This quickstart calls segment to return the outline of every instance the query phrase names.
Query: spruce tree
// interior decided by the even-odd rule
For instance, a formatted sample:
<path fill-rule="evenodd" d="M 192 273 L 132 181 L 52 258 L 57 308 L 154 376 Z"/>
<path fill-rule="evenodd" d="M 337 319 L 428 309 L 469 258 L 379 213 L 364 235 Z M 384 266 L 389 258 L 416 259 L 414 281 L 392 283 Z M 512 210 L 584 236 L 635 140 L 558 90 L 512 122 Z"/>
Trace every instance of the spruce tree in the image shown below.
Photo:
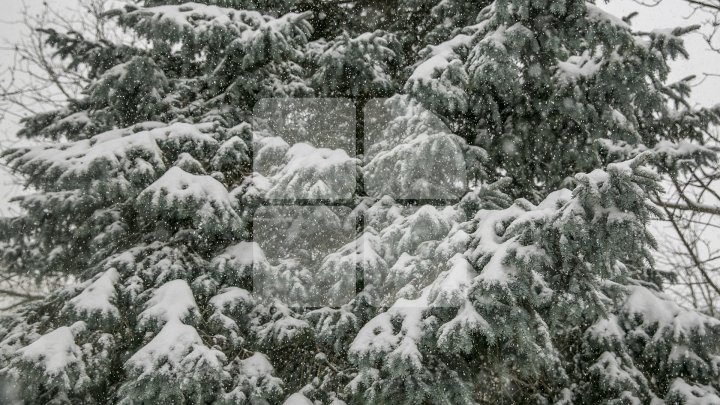
<path fill-rule="evenodd" d="M 23 213 L 0 223 L 0 256 L 4 270 L 35 275 L 62 274 L 77 282 L 0 318 L 0 381 L 26 403 L 334 403 L 560 403 L 720 403 L 719 320 L 681 307 L 661 291 L 665 276 L 653 269 L 654 240 L 647 224 L 661 215 L 648 198 L 661 191 L 660 176 L 715 158 L 702 141 L 704 132 L 720 119 L 719 110 L 689 108 L 687 82 L 667 84 L 669 59 L 686 55 L 681 38 L 693 27 L 642 33 L 590 3 L 578 0 L 466 2 L 429 0 L 357 1 L 343 2 L 212 0 L 197 2 L 146 0 L 109 11 L 105 17 L 143 39 L 135 45 L 87 42 L 80 34 L 47 30 L 50 46 L 92 80 L 82 97 L 59 110 L 28 117 L 20 135 L 54 142 L 3 151 L 3 157 L 37 192 L 19 198 Z"/>

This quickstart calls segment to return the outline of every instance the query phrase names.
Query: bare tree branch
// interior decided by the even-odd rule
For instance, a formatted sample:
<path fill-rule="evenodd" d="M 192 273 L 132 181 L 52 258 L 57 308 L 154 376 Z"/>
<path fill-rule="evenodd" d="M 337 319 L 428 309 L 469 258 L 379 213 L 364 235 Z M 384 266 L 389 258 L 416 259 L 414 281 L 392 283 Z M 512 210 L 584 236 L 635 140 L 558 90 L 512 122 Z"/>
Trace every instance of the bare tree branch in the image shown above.
<path fill-rule="evenodd" d="M 27 299 L 39 299 L 44 298 L 44 296 L 30 293 L 22 291 L 11 290 L 5 289 L 0 289 L 0 294 L 9 296 L 13 297 L 17 297 Z"/>

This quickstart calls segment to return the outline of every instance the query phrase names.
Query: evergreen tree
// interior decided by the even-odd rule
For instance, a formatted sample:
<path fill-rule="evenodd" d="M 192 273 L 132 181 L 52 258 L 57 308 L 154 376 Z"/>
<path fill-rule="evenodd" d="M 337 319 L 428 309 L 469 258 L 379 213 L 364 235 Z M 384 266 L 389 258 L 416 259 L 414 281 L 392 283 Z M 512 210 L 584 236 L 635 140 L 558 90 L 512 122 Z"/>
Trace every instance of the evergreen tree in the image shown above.
<path fill-rule="evenodd" d="M 625 22 L 582 0 L 468 2 L 427 0 L 325 2 L 224 0 L 195 2 L 148 0 L 108 12 L 107 18 L 142 38 L 137 45 L 94 43 L 77 34 L 49 31 L 49 45 L 92 80 L 83 97 L 62 109 L 28 118 L 20 135 L 57 141 L 50 144 L 4 150 L 4 158 L 38 192 L 19 198 L 24 213 L 0 223 L 0 257 L 7 272 L 68 275 L 78 282 L 0 318 L 0 378 L 28 403 L 468 403 L 720 403 L 719 320 L 680 307 L 662 292 L 663 275 L 653 269 L 654 241 L 647 224 L 660 214 L 647 197 L 660 191 L 658 173 L 681 170 L 715 157 L 701 142 L 703 133 L 720 119 L 720 111 L 689 108 L 687 83 L 666 84 L 669 59 L 685 55 L 680 37 L 693 28 L 638 34 Z"/>

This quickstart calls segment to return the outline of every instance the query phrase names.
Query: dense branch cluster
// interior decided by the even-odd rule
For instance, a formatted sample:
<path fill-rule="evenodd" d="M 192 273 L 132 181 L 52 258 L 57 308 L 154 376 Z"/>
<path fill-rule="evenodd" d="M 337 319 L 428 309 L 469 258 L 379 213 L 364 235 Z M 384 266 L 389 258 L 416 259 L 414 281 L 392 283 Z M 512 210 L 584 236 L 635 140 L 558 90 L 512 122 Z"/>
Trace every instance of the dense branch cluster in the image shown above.
<path fill-rule="evenodd" d="M 266 1 L 224 0 L 195 2 L 148 0 L 103 13 L 102 17 L 138 37 L 138 42 L 92 40 L 75 33 L 47 30 L 49 46 L 88 82 L 54 110 L 26 118 L 21 135 L 55 142 L 3 150 L 3 159 L 37 191 L 18 200 L 24 212 L 0 222 L 0 261 L 12 274 L 66 275 L 79 281 L 0 318 L 0 381 L 28 403 L 434 403 L 457 404 L 490 403 L 720 403 L 720 320 L 677 304 L 661 290 L 667 274 L 656 269 L 650 222 L 676 203 L 659 200 L 661 176 L 689 176 L 714 162 L 716 150 L 706 144 L 711 126 L 720 122 L 720 108 L 691 108 L 688 82 L 667 83 L 670 59 L 687 56 L 681 38 L 695 27 L 644 32 L 582 0 L 464 2 L 454 0 Z M 702 200 L 677 201 L 702 209 Z M 329 105 L 301 100 L 336 100 Z"/>

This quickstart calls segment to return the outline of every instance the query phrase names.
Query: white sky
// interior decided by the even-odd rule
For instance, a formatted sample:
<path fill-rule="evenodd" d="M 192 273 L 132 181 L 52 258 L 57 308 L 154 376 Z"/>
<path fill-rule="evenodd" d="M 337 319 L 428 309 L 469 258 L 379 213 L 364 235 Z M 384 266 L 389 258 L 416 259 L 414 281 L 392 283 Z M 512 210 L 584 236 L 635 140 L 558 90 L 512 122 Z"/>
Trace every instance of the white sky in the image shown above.
<path fill-rule="evenodd" d="M 641 14 L 632 21 L 637 30 L 647 30 L 702 23 L 709 17 L 693 11 L 683 0 L 664 0 L 658 7 L 639 7 L 633 0 L 613 0 L 606 4 L 599 0 L 599 5 L 617 16 L 624 16 L 635 10 L 641 9 Z M 704 73 L 720 74 L 720 54 L 712 52 L 699 34 L 690 34 L 686 39 L 686 45 L 691 55 L 690 60 L 681 60 L 673 63 L 672 81 L 694 74 L 701 78 Z M 27 7 L 31 10 L 40 10 L 44 0 L 0 0 L 2 4 L 2 14 L 0 14 L 0 41 L 3 45 L 17 41 L 27 34 L 19 22 L 23 8 Z M 709 77 L 695 88 L 692 99 L 697 104 L 708 106 L 720 103 L 720 77 Z M 20 191 L 18 186 L 4 169 L 0 166 L 0 215 L 6 213 L 10 206 L 7 201 L 8 197 Z M 18 128 L 17 119 L 10 117 L 0 120 L 0 150 L 18 141 L 14 135 Z M 12 63 L 12 52 L 2 48 L 0 52 L 0 73 Z M 54 6 L 71 7 L 77 0 L 45 0 Z"/>
<path fill-rule="evenodd" d="M 633 0 L 612 0 L 607 5 L 600 1 L 600 6 L 615 15 L 621 17 L 625 16 L 636 10 L 640 11 L 639 15 L 632 20 L 632 25 L 636 30 L 647 31 L 654 29 L 658 29 L 701 24 L 709 19 L 708 15 L 701 12 L 693 13 L 693 9 L 684 0 L 664 0 L 656 7 L 640 7 Z M 686 48 L 691 56 L 689 60 L 677 60 L 672 65 L 671 81 L 675 81 L 691 75 L 699 76 L 697 82 L 699 82 L 704 73 L 720 74 L 720 54 L 710 50 L 708 45 L 702 37 L 701 32 L 697 32 L 686 35 L 685 40 Z M 695 87 L 692 97 L 693 101 L 704 106 L 709 106 L 720 103 L 720 77 L 710 77 Z M 720 37 L 716 42 L 720 46 Z"/>
<path fill-rule="evenodd" d="M 2 11 L 0 15 L 0 80 L 5 82 L 7 76 L 1 76 L 13 62 L 13 52 L 8 49 L 13 43 L 17 42 L 27 34 L 20 21 L 24 7 L 33 10 L 40 10 L 44 0 L 1 0 L 2 4 Z M 4 166 L 0 166 L 0 215 L 6 215 L 13 207 L 8 203 L 8 199 L 22 191 L 22 187 L 17 184 L 18 179 L 11 176 Z M 0 151 L 18 142 L 15 134 L 19 128 L 16 117 L 0 117 Z M 50 4 L 73 4 L 76 0 L 45 0 Z"/>

